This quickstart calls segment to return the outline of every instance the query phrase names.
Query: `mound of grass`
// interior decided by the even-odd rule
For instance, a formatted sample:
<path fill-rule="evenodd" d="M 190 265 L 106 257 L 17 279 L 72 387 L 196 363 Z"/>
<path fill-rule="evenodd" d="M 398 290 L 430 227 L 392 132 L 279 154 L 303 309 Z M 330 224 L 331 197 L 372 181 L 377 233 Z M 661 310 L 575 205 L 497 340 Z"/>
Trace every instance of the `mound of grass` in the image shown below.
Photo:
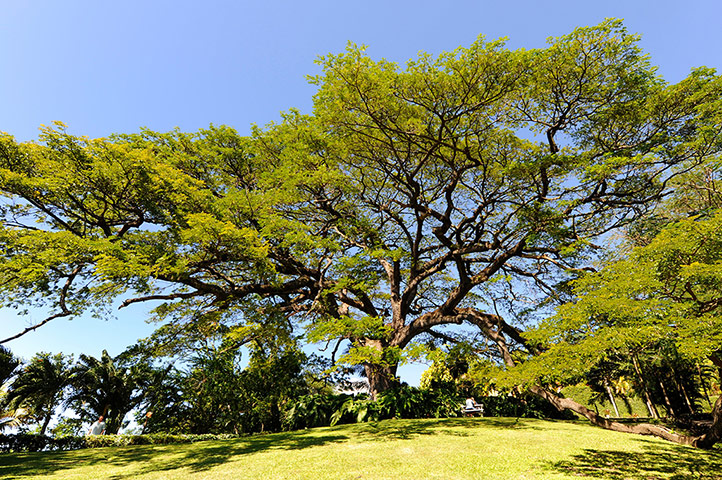
<path fill-rule="evenodd" d="M 582 477 L 613 479 L 722 479 L 722 449 L 706 452 L 653 439 L 601 430 L 581 423 L 507 418 L 465 418 L 432 420 L 390 420 L 365 424 L 348 425 L 193 444 L 117 447 L 75 451 L 0 455 L 0 478 L 7 479 L 293 479 L 575 479 Z"/>

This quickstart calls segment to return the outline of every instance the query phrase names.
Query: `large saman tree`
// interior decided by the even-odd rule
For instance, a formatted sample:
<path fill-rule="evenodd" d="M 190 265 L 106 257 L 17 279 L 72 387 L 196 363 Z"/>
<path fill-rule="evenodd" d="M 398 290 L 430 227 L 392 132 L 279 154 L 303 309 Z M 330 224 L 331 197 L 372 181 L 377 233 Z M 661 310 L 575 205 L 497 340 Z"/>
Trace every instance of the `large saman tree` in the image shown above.
<path fill-rule="evenodd" d="M 294 321 L 306 328 L 309 339 L 345 346 L 341 361 L 364 366 L 373 395 L 394 385 L 397 366 L 412 344 L 429 336 L 452 340 L 455 332 L 444 327 L 464 324 L 484 333 L 499 360 L 512 366 L 514 355 L 533 354 L 512 317 L 515 298 L 542 302 L 556 291 L 554 285 L 587 270 L 597 239 L 625 225 L 667 194 L 669 180 L 720 153 L 720 78 L 707 69 L 696 70 L 678 84 L 669 84 L 659 77 L 636 41 L 616 20 L 551 39 L 546 49 L 509 51 L 502 42 L 479 42 L 439 56 L 422 55 L 402 68 L 391 62 L 372 60 L 357 46 L 319 60 L 324 72 L 313 80 L 318 87 L 311 116 L 290 112 L 282 122 L 243 138 L 228 128 L 211 128 L 194 134 L 145 132 L 94 140 L 67 135 L 62 126 L 45 130 L 39 143 L 17 143 L 7 135 L 0 141 L 0 190 L 3 194 L 0 279 L 4 305 L 25 304 L 29 299 L 52 310 L 47 319 L 77 315 L 91 307 L 101 314 L 111 298 L 123 295 L 123 306 L 142 301 L 160 302 L 154 312 L 163 323 L 158 339 L 221 335 L 243 342 L 274 322 Z"/>

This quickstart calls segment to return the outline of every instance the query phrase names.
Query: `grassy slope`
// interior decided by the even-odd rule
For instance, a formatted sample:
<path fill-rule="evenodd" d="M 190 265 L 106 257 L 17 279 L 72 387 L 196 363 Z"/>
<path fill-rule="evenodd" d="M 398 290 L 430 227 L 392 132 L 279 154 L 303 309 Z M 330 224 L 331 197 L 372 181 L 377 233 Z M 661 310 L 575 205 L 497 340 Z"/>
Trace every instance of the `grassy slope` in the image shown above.
<path fill-rule="evenodd" d="M 555 479 L 584 477 L 618 479 L 722 479 L 722 448 L 707 452 L 679 446 L 654 439 L 605 431 L 579 423 L 546 421 L 529 419 L 484 418 L 478 419 L 396 420 L 250 437 L 237 440 L 206 442 L 189 445 L 145 446 L 31 454 L 0 454 L 0 478 L 87 479 L 314 479 Z"/>

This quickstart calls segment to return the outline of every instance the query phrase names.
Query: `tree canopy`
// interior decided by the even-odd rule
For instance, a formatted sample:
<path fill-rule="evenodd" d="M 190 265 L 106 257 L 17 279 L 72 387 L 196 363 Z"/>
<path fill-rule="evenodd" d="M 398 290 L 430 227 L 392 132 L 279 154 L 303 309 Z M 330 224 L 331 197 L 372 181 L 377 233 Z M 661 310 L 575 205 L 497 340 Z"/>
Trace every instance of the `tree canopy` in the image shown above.
<path fill-rule="evenodd" d="M 7 134 L 0 139 L 0 191 L 2 195 L 0 241 L 2 306 L 42 306 L 52 311 L 45 321 L 90 310 L 105 315 L 111 298 L 122 296 L 122 308 L 143 301 L 159 302 L 153 313 L 164 325 L 158 335 L 164 339 L 223 337 L 242 343 L 286 322 L 305 328 L 308 340 L 328 342 L 344 352 L 339 361 L 363 366 L 374 395 L 393 386 L 398 363 L 425 340 L 458 341 L 459 334 L 446 326 L 465 325 L 482 334 L 492 359 L 512 366 L 514 357 L 535 353 L 536 347 L 522 337 L 521 323 L 530 311 L 542 315 L 560 296 L 558 286 L 591 270 L 602 239 L 633 221 L 671 192 L 670 181 L 719 155 L 722 81 L 711 69 L 699 68 L 678 84 L 666 84 L 620 21 L 610 20 L 549 40 L 548 48 L 514 51 L 482 37 L 470 46 L 437 56 L 422 54 L 404 66 L 369 58 L 362 47 L 350 45 L 345 52 L 319 59 L 323 72 L 311 80 L 318 88 L 310 116 L 291 111 L 281 121 L 244 137 L 227 127 L 214 127 L 194 133 L 145 131 L 96 139 L 71 136 L 61 124 L 44 130 L 39 143 L 17 143 Z"/>

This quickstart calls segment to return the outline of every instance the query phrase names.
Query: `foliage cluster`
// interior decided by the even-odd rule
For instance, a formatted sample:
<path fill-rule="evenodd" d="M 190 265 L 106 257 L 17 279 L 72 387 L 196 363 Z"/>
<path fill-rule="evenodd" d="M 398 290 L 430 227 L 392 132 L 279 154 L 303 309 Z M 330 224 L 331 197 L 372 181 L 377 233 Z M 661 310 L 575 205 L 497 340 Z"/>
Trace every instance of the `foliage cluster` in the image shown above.
<path fill-rule="evenodd" d="M 114 358 L 104 352 L 100 359 L 85 355 L 77 362 L 63 355 L 38 354 L 25 364 L 13 359 L 14 368 L 7 386 L 7 393 L 0 398 L 6 416 L 16 422 L 15 426 L 25 430 L 27 424 L 38 423 L 38 433 L 45 434 L 51 416 L 60 408 L 74 412 L 75 416 L 66 416 L 50 431 L 57 436 L 80 434 L 83 423 L 93 422 L 101 415 L 105 417 L 106 433 L 117 434 L 126 415 L 133 410 L 143 433 L 176 433 L 181 434 L 236 433 L 280 430 L 285 406 L 289 401 L 303 395 L 329 388 L 321 378 L 322 372 L 317 364 L 291 344 L 275 350 L 282 341 L 275 337 L 271 344 L 259 343 L 245 369 L 240 365 L 240 352 L 223 346 L 199 348 L 177 368 L 168 358 L 156 358 L 140 354 L 143 348 L 136 346 Z M 28 412 L 23 418 L 19 418 L 19 411 Z"/>
<path fill-rule="evenodd" d="M 612 404 L 606 392 L 598 391 L 585 384 L 569 385 L 561 390 L 561 394 L 595 410 L 598 414 L 611 417 L 615 417 L 614 403 Z M 615 391 L 615 401 L 617 404 L 619 415 L 617 418 L 644 418 L 649 417 L 649 413 L 643 399 L 640 395 L 633 391 L 622 393 Z"/>
<path fill-rule="evenodd" d="M 516 417 L 546 419 L 563 419 L 568 420 L 577 418 L 574 414 L 568 411 L 559 411 L 547 401 L 534 395 L 527 393 L 519 396 L 503 395 L 479 397 L 476 400 L 484 406 L 485 416 L 500 417 Z"/>
<path fill-rule="evenodd" d="M 669 191 L 669 181 L 720 153 L 718 104 L 722 82 L 712 69 L 699 68 L 678 84 L 664 83 L 639 45 L 639 36 L 628 33 L 620 21 L 611 19 L 550 40 L 546 49 L 511 50 L 501 41 L 479 39 L 470 46 L 436 56 L 421 54 L 403 67 L 384 60 L 374 61 L 357 45 L 319 60 L 323 72 L 312 80 L 318 87 L 311 116 L 289 111 L 280 122 L 245 137 L 228 127 L 211 127 L 195 133 L 142 131 L 95 140 L 71 135 L 62 123 L 43 130 L 39 142 L 17 142 L 9 135 L 0 135 L 0 285 L 3 307 L 47 307 L 50 320 L 92 312 L 102 317 L 121 294 L 123 308 L 138 302 L 159 302 L 152 313 L 171 335 L 200 338 L 219 335 L 245 342 L 274 313 L 306 331 L 309 340 L 344 344 L 343 361 L 364 367 L 373 396 L 393 386 L 399 362 L 410 343 L 428 338 L 459 341 L 445 331 L 448 326 L 465 325 L 485 334 L 486 355 L 499 362 L 493 347 L 499 335 L 508 336 L 523 350 L 518 331 L 530 304 L 542 312 L 560 297 L 554 286 L 585 272 L 596 255 L 594 242 L 645 213 Z"/>
<path fill-rule="evenodd" d="M 384 419 L 399 418 L 411 419 L 416 418 L 439 418 L 456 417 L 460 415 L 463 400 L 455 390 L 429 390 L 404 385 L 394 387 L 379 394 L 375 400 L 364 397 L 348 398 L 331 417 L 331 425 L 353 421 L 359 422 Z"/>
<path fill-rule="evenodd" d="M 194 359 L 186 372 L 168 370 L 147 392 L 144 411 L 138 413 L 138 423 L 146 422 L 144 432 L 201 433 L 234 433 L 272 431 L 279 431 L 282 426 L 282 412 L 284 405 L 301 395 L 308 393 L 311 388 L 304 370 L 305 356 L 297 351 L 289 351 L 280 355 L 253 362 L 243 370 L 238 363 L 237 353 L 227 352 L 209 352 Z M 145 417 L 147 411 L 153 412 L 149 418 Z"/>
<path fill-rule="evenodd" d="M 357 423 L 390 419 L 448 418 L 460 417 L 466 396 L 452 385 L 444 389 L 425 389 L 403 385 L 388 390 L 378 395 L 375 400 L 364 394 L 356 395 L 320 394 L 304 396 L 294 401 L 286 412 L 285 425 L 289 430 L 352 423 Z M 550 418 L 570 419 L 575 417 L 569 413 L 557 411 L 549 402 L 532 395 L 527 394 L 520 396 L 504 395 L 476 397 L 477 402 L 484 406 L 485 416 L 505 417 Z"/>
<path fill-rule="evenodd" d="M 162 445 L 188 443 L 213 440 L 226 440 L 239 437 L 238 435 L 228 434 L 182 434 L 178 435 L 166 434 L 128 435 L 64 436 L 57 437 L 37 434 L 22 433 L 18 434 L 0 434 L 0 452 L 6 453 L 13 452 L 64 451 L 88 448 L 111 447 L 119 447 L 135 445 Z"/>

